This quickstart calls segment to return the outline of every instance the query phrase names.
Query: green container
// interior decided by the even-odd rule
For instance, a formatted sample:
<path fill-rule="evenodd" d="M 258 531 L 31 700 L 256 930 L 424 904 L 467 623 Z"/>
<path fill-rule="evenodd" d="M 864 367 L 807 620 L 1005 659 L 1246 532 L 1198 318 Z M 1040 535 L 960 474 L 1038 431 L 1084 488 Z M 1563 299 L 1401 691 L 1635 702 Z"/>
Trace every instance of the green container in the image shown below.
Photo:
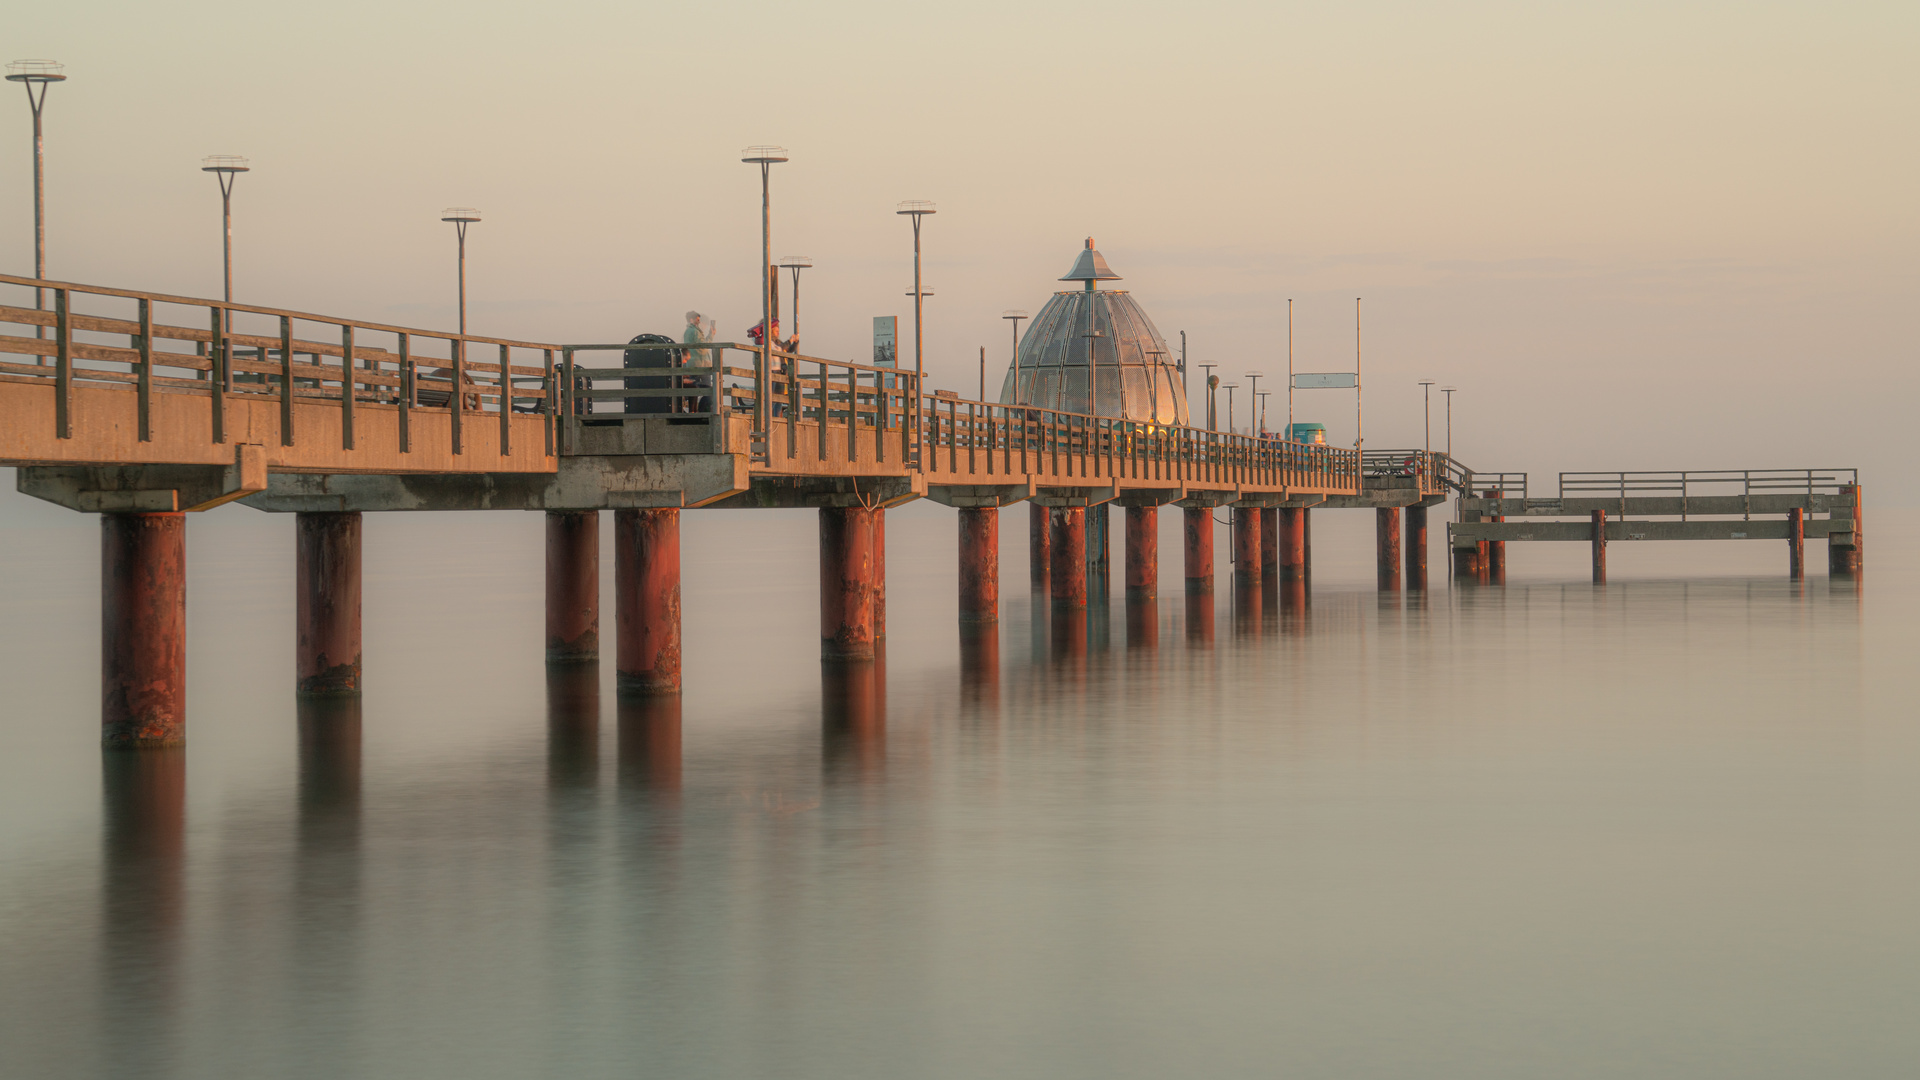
<path fill-rule="evenodd" d="M 1325 427 L 1321 423 L 1299 422 L 1290 425 L 1289 438 L 1294 441 L 1326 445 Z"/>

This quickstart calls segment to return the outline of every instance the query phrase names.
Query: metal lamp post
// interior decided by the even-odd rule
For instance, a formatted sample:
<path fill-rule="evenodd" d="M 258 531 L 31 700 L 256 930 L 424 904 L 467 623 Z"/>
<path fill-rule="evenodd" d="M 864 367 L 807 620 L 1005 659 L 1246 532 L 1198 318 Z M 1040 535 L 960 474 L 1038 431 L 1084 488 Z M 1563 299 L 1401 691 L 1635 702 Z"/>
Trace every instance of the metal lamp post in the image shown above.
<path fill-rule="evenodd" d="M 7 80 L 21 83 L 25 87 L 32 115 L 34 148 L 33 181 L 35 240 L 35 260 L 34 277 L 38 280 L 45 280 L 44 178 L 44 146 L 42 120 L 47 89 L 54 82 L 64 81 L 63 65 L 49 60 L 17 60 L 8 65 Z M 44 310 L 44 291 L 35 287 L 35 310 Z M 45 326 L 36 326 L 36 338 L 45 339 Z M 37 363 L 44 365 L 48 357 L 36 357 Z"/>
<path fill-rule="evenodd" d="M 1256 393 L 1259 422 L 1259 436 L 1264 439 L 1266 433 L 1265 422 L 1266 399 L 1270 396 L 1271 391 L 1261 391 Z"/>
<path fill-rule="evenodd" d="M 481 220 L 480 210 L 469 207 L 452 207 L 444 210 L 441 221 L 455 224 L 457 237 L 458 257 L 458 318 L 459 332 L 463 337 L 467 332 L 465 256 L 465 242 L 468 226 Z"/>
<path fill-rule="evenodd" d="M 1207 390 L 1206 407 L 1206 425 L 1209 430 L 1217 430 L 1217 413 L 1215 395 L 1215 388 L 1219 385 L 1217 377 L 1212 374 L 1213 370 L 1219 364 L 1202 363 L 1197 365 L 1202 368 L 1205 373 L 1204 384 Z"/>
<path fill-rule="evenodd" d="M 1254 430 L 1256 434 L 1264 432 L 1264 416 L 1257 412 L 1260 395 L 1258 388 L 1258 380 L 1263 377 L 1261 373 L 1245 373 L 1245 377 L 1251 381 L 1250 394 L 1255 403 L 1252 407 L 1256 408 L 1256 418 L 1250 418 L 1250 429 Z"/>
<path fill-rule="evenodd" d="M 909 200 L 898 203 L 896 214 L 911 217 L 914 237 L 914 286 L 915 372 L 913 418 L 914 463 L 917 468 L 922 466 L 921 444 L 922 430 L 919 397 L 921 393 L 923 370 L 923 341 L 922 320 L 923 294 L 921 279 L 921 226 L 923 217 L 936 213 L 935 204 L 925 200 Z"/>
<path fill-rule="evenodd" d="M 772 259 L 770 241 L 770 170 L 772 165 L 789 161 L 788 151 L 783 147 L 768 145 L 755 145 L 743 150 L 742 163 L 758 164 L 762 181 L 762 203 L 763 247 L 759 273 L 763 304 L 762 341 L 757 360 L 753 442 L 768 446 L 771 413 L 772 363 L 771 354 L 774 348 Z"/>
<path fill-rule="evenodd" d="M 1292 440 L 1297 436 L 1294 427 L 1294 345 L 1293 322 L 1293 300 L 1289 297 L 1288 304 L 1288 392 L 1287 399 L 1288 407 L 1286 439 Z"/>
<path fill-rule="evenodd" d="M 1002 313 L 1002 318 L 1010 321 L 1012 329 L 1012 346 L 1013 404 L 1020 404 L 1021 391 L 1019 357 L 1019 322 L 1030 317 L 1028 312 L 1022 309 L 1010 309 Z"/>
<path fill-rule="evenodd" d="M 1420 380 L 1419 383 L 1423 388 L 1424 435 L 1423 450 L 1430 454 L 1431 433 L 1430 398 L 1431 387 L 1435 385 L 1434 380 Z"/>
<path fill-rule="evenodd" d="M 786 256 L 778 265 L 782 268 L 790 270 L 793 284 L 793 312 L 789 338 L 797 341 L 798 335 L 799 282 L 802 270 L 813 267 L 809 256 Z"/>
<path fill-rule="evenodd" d="M 236 175 L 250 170 L 247 158 L 231 155 L 212 155 L 203 159 L 202 171 L 214 174 L 219 182 L 223 200 L 223 239 L 224 301 L 232 303 L 232 263 L 231 196 Z M 223 326 L 231 332 L 231 310 L 223 313 Z"/>
<path fill-rule="evenodd" d="M 1231 434 L 1235 433 L 1234 398 L 1234 391 L 1238 384 L 1223 384 L 1228 393 L 1228 423 L 1227 432 Z"/>
<path fill-rule="evenodd" d="M 1448 386 L 1441 389 L 1446 398 L 1446 453 L 1449 459 L 1452 460 L 1451 447 L 1451 396 L 1458 388 Z"/>

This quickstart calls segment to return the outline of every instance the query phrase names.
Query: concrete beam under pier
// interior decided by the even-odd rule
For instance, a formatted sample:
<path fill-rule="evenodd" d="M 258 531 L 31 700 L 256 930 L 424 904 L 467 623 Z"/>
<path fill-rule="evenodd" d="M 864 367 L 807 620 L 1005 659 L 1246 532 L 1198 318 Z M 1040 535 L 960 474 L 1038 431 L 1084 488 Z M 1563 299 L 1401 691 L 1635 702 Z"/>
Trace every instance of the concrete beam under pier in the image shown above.
<path fill-rule="evenodd" d="M 1609 513 L 1606 523 L 1606 541 L 1613 542 L 1664 540 L 1789 540 L 1790 524 L 1786 517 L 1754 520 L 1658 521 L 1618 520 Z M 1592 541 L 1591 517 L 1584 521 L 1523 521 L 1450 523 L 1449 531 L 1454 548 L 1475 546 L 1482 541 Z M 1854 529 L 1850 518 L 1824 519 L 1804 519 L 1804 535 L 1809 538 L 1852 537 Z"/>
<path fill-rule="evenodd" d="M 745 455 L 663 455 L 611 457 L 565 457 L 555 473 L 489 473 L 433 475 L 390 475 L 347 473 L 275 473 L 268 477 L 264 490 L 240 499 L 247 506 L 270 512 L 328 511 L 577 510 L 704 507 L 719 505 L 800 505 L 791 485 L 776 477 L 749 477 Z M 823 485 L 846 484 L 843 480 L 823 479 Z"/>

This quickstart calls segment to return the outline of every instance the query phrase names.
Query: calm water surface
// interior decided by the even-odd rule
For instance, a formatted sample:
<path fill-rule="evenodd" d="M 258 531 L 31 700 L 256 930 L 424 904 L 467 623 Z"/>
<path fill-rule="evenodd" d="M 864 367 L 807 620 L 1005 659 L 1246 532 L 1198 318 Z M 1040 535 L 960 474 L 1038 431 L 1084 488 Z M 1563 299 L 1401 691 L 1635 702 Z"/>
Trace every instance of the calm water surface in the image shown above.
<path fill-rule="evenodd" d="M 301 706 L 293 700 L 292 521 L 232 506 L 189 526 L 190 749 L 104 759 L 97 747 L 98 526 L 9 493 L 0 499 L 0 736 L 0 1074 L 10 1076 L 1325 1077 L 1913 1076 L 1920 1059 L 1920 757 L 1911 536 L 1920 516 L 1879 510 L 1866 585 L 1789 584 L 1777 545 L 1613 546 L 1614 584 L 1586 585 L 1583 546 L 1515 548 L 1509 586 L 1381 600 L 1370 587 L 1371 517 L 1320 514 L 1311 606 L 1236 610 L 1226 583 L 1211 617 L 1172 595 L 1150 612 L 1094 608 L 1085 629 L 1052 626 L 1025 594 L 1024 508 L 1006 515 L 1004 617 L 992 638 L 962 641 L 954 623 L 952 513 L 921 505 L 892 514 L 889 655 L 874 669 L 824 672 L 817 661 L 815 524 L 810 513 L 695 513 L 685 519 L 686 693 L 679 704 L 616 703 L 610 667 L 551 679 L 542 664 L 539 515 L 368 516 L 365 697 L 359 705 Z M 1170 513 L 1162 581 L 1179 582 Z"/>

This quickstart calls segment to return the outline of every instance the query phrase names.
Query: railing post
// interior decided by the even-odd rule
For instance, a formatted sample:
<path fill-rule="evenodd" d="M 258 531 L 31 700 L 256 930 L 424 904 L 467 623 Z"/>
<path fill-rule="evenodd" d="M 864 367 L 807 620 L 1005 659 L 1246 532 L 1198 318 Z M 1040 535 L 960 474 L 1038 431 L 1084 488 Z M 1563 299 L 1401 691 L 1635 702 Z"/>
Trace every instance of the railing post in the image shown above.
<path fill-rule="evenodd" d="M 452 450 L 455 455 L 463 454 L 463 425 L 465 396 L 464 389 L 466 382 L 464 347 L 465 342 L 463 337 L 455 337 L 451 340 L 452 377 L 449 403 Z"/>
<path fill-rule="evenodd" d="M 544 427 L 546 456 L 554 456 L 555 452 L 556 401 L 553 350 L 547 348 L 543 352 L 542 407 L 546 420 Z"/>
<path fill-rule="evenodd" d="M 70 395 L 72 366 L 71 347 L 71 297 L 68 289 L 55 289 L 56 334 L 55 411 L 56 438 L 71 439 L 70 408 Z"/>
<path fill-rule="evenodd" d="M 342 449 L 351 450 L 355 448 L 354 417 L 353 369 L 354 340 L 352 324 L 342 324 L 342 370 L 341 381 L 342 403 Z"/>
<path fill-rule="evenodd" d="M 559 388 L 559 417 L 558 442 L 562 454 L 575 445 L 575 397 L 576 372 L 573 348 L 563 346 L 561 356 L 561 384 Z M 718 423 L 724 425 L 724 412 L 721 407 L 719 380 L 715 378 L 715 412 L 723 414 Z"/>
<path fill-rule="evenodd" d="M 499 432 L 499 453 L 503 458 L 510 455 L 510 421 L 512 409 L 512 385 L 510 347 L 502 343 L 499 347 L 499 407 L 500 411 Z"/>
<path fill-rule="evenodd" d="M 151 441 L 150 417 L 151 405 L 153 353 L 152 343 L 153 329 L 151 300 L 142 297 L 138 302 L 139 334 L 139 365 L 137 391 L 138 440 L 142 442 Z"/>
<path fill-rule="evenodd" d="M 414 368 L 410 353 L 410 335 L 402 332 L 398 337 L 398 345 L 400 389 L 398 407 L 398 432 L 399 450 L 403 453 L 410 453 L 410 416 L 415 394 Z"/>
<path fill-rule="evenodd" d="M 215 443 L 225 443 L 224 418 L 224 399 L 227 388 L 227 344 L 224 333 L 223 311 L 218 306 L 211 306 L 209 358 L 210 362 L 209 379 L 212 398 L 211 411 L 212 438 Z"/>
<path fill-rule="evenodd" d="M 281 406 L 280 441 L 283 446 L 294 445 L 293 377 L 292 322 L 289 316 L 281 316 L 280 321 L 281 382 L 280 389 Z"/>

